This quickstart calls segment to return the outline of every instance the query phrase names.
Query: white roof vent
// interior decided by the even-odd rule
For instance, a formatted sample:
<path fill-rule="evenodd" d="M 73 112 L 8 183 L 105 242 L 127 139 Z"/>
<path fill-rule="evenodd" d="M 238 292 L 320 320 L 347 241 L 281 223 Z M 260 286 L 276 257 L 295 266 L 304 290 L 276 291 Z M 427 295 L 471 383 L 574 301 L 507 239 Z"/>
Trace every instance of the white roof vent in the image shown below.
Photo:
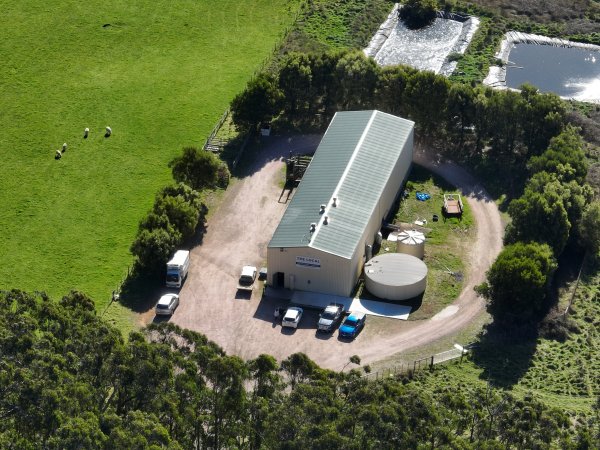
<path fill-rule="evenodd" d="M 320 212 L 321 214 L 325 212 L 326 206 L 325 204 L 321 204 L 320 207 Z"/>
<path fill-rule="evenodd" d="M 326 225 L 329 223 L 329 218 L 328 216 L 324 216 L 323 224 Z"/>
<path fill-rule="evenodd" d="M 316 229 L 317 224 L 315 223 L 311 223 L 310 226 L 310 232 L 314 232 Z"/>

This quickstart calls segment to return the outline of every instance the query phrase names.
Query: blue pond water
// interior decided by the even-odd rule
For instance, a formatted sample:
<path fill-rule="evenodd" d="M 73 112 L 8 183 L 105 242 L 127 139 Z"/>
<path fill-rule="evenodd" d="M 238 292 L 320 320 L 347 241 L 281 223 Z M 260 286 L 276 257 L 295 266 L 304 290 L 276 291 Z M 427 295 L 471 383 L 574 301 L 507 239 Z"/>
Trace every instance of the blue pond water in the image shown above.
<path fill-rule="evenodd" d="M 572 98 L 583 101 L 600 101 L 600 52 L 579 48 L 566 48 L 547 45 L 523 44 L 517 44 L 510 52 L 509 58 L 510 62 L 507 67 L 506 82 L 507 87 L 516 88 L 527 82 L 537 87 L 543 92 L 553 92 L 562 97 Z"/>

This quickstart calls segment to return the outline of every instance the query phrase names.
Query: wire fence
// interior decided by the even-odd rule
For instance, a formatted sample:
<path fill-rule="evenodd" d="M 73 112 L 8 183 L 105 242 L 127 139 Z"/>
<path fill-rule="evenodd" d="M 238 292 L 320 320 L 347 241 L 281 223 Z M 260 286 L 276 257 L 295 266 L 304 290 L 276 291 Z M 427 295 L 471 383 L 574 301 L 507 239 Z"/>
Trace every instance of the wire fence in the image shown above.
<path fill-rule="evenodd" d="M 587 252 L 586 252 L 582 260 L 574 288 L 570 298 L 568 304 L 563 313 L 563 316 L 566 316 L 569 312 L 575 300 L 575 298 L 579 286 L 582 273 L 586 260 L 587 256 Z"/>
<path fill-rule="evenodd" d="M 383 368 L 380 370 L 364 374 L 363 377 L 372 380 L 380 380 L 404 374 L 413 374 L 420 370 L 432 370 L 435 365 L 458 359 L 462 360 L 472 346 L 472 344 L 463 347 L 455 343 L 455 348 L 409 362 L 405 362 L 395 365 Z"/>
<path fill-rule="evenodd" d="M 116 286 L 115 290 L 112 291 L 110 300 L 102 312 L 100 316 L 103 317 L 105 313 L 106 313 L 113 303 L 119 300 L 123 285 L 127 281 L 131 274 L 133 267 L 132 265 L 129 265 L 127 269 L 127 273 Z"/>

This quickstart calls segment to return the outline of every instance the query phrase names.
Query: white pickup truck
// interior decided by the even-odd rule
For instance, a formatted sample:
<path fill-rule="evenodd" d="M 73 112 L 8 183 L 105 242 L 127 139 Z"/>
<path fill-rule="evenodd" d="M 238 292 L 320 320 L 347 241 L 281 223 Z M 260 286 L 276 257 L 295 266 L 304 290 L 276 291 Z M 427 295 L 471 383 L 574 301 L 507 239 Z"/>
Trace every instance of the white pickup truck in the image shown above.
<path fill-rule="evenodd" d="M 238 290 L 242 290 L 251 291 L 253 290 L 257 275 L 257 268 L 253 266 L 243 266 L 240 277 L 238 283 Z"/>

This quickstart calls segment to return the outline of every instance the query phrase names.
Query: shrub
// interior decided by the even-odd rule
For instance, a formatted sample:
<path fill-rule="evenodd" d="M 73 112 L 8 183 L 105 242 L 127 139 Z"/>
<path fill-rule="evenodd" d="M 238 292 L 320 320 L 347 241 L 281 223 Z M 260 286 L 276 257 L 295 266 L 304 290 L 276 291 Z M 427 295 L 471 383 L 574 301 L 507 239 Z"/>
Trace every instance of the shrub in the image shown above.
<path fill-rule="evenodd" d="M 274 116 L 278 114 L 281 108 L 281 92 L 278 87 L 275 79 L 270 75 L 262 73 L 250 81 L 245 90 L 234 98 L 231 104 L 231 110 L 233 122 L 239 130 L 255 129 L 257 125 L 263 122 L 270 122 Z"/>
<path fill-rule="evenodd" d="M 211 152 L 199 149 L 195 147 L 187 147 L 183 149 L 183 154 L 173 159 L 169 164 L 172 169 L 173 178 L 180 183 L 184 183 L 195 189 L 213 188 L 217 186 L 218 182 L 218 172 L 223 164 L 221 160 Z"/>
<path fill-rule="evenodd" d="M 424 27 L 431 24 L 435 19 L 438 6 L 436 0 L 408 0 L 399 11 L 399 15 L 409 29 L 416 29 Z"/>
<path fill-rule="evenodd" d="M 132 253 L 136 257 L 139 268 L 152 274 L 160 273 L 164 268 L 165 264 L 176 248 L 185 240 L 193 236 L 199 223 L 203 218 L 207 210 L 201 199 L 200 193 L 182 183 L 162 188 L 157 196 L 152 211 L 140 222 L 137 236 L 130 249 Z"/>
<path fill-rule="evenodd" d="M 181 233 L 175 232 L 160 228 L 151 230 L 144 229 L 140 230 L 130 249 L 131 253 L 136 256 L 138 265 L 145 271 L 155 274 L 159 273 L 163 270 L 166 263 L 181 240 Z"/>
<path fill-rule="evenodd" d="M 556 261 L 550 248 L 547 244 L 532 243 L 517 243 L 505 247 L 487 273 L 487 286 L 478 286 L 479 292 L 486 293 L 489 299 L 488 309 L 495 318 L 507 322 L 526 322 L 542 310 L 551 278 L 557 266 Z"/>

